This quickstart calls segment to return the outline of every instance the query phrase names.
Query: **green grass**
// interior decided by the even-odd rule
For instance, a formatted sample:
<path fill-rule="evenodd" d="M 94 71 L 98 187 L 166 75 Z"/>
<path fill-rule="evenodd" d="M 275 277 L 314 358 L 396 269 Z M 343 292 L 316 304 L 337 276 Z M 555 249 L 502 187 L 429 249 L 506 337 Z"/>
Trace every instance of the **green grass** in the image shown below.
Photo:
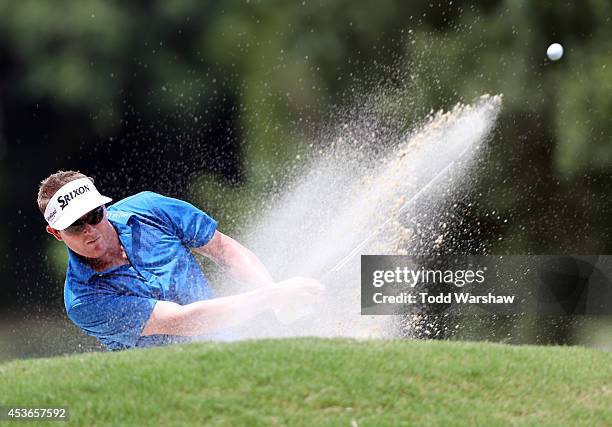
<path fill-rule="evenodd" d="M 70 411 L 70 425 L 205 425 L 334 425 L 348 426 L 423 425 L 586 425 L 612 425 L 612 354 L 578 347 L 513 346 L 477 343 L 419 341 L 373 341 L 294 339 L 253 341 L 220 344 L 204 343 L 113 353 L 94 353 L 55 358 L 13 361 L 0 365 L 0 405 L 37 406 L 67 406 Z"/>

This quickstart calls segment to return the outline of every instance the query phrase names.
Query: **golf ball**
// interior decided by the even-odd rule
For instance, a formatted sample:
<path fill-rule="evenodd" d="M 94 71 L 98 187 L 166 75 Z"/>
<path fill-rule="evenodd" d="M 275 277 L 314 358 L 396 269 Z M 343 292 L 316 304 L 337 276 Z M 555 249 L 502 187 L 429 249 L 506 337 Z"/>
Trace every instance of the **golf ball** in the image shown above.
<path fill-rule="evenodd" d="M 563 55 L 564 50 L 562 45 L 558 43 L 553 43 L 548 47 L 547 51 L 547 55 L 550 60 L 555 61 L 559 60 Z"/>

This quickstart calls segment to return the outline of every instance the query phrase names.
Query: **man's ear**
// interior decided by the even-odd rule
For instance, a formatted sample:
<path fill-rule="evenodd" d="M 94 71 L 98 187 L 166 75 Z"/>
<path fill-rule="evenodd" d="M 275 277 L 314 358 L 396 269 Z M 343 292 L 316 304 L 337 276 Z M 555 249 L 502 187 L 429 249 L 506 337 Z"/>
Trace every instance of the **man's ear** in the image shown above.
<path fill-rule="evenodd" d="M 50 234 L 54 236 L 58 241 L 63 241 L 63 239 L 58 230 L 53 229 L 51 226 L 47 225 L 46 227 L 46 231 Z"/>

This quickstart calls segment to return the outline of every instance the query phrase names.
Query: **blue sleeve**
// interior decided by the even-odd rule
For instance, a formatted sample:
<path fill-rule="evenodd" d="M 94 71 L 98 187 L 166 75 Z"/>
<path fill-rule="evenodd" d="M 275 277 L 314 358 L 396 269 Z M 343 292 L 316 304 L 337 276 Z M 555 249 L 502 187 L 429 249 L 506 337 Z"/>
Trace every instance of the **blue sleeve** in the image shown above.
<path fill-rule="evenodd" d="M 103 341 L 114 341 L 128 347 L 134 347 L 141 335 L 143 329 L 150 316 L 157 301 L 155 299 L 115 294 L 116 293 L 104 292 L 80 297 L 70 309 L 67 314 L 73 322 L 87 333 L 94 336 Z"/>
<path fill-rule="evenodd" d="M 159 212 L 161 219 L 173 230 L 175 235 L 181 240 L 184 245 L 190 248 L 195 248 L 203 246 L 208 243 L 213 236 L 217 226 L 217 222 L 208 215 L 188 202 L 154 193 L 149 192 L 154 211 Z"/>

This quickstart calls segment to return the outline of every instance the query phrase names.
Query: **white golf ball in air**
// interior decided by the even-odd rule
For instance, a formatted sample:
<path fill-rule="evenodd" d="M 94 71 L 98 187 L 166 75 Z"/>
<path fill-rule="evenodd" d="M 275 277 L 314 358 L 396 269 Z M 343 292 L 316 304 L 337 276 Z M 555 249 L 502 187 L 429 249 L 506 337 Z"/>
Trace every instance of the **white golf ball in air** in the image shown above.
<path fill-rule="evenodd" d="M 562 45 L 558 43 L 553 43 L 548 47 L 547 51 L 547 55 L 550 60 L 555 61 L 559 60 L 563 55 L 564 50 Z"/>

